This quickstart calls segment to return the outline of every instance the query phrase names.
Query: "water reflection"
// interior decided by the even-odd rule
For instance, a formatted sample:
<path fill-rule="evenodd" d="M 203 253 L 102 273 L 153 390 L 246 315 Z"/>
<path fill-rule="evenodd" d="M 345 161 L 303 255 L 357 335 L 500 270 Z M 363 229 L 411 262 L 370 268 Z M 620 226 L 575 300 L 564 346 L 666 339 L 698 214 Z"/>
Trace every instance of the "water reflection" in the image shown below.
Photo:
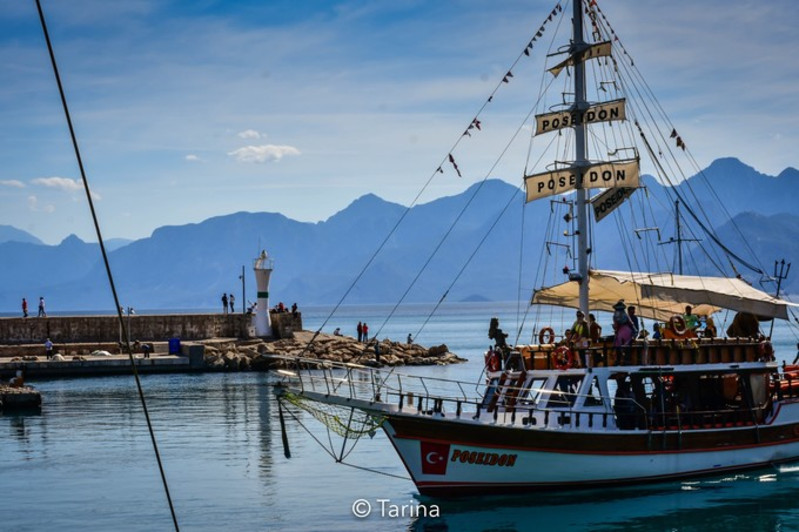
<path fill-rule="evenodd" d="M 434 519 L 421 517 L 413 521 L 407 529 L 412 531 L 476 530 L 566 530 L 614 531 L 619 530 L 745 530 L 774 531 L 796 529 L 799 524 L 799 512 L 796 508 L 796 499 L 799 494 L 799 467 L 787 471 L 770 469 L 746 475 L 728 476 L 681 483 L 662 483 L 635 487 L 524 495 L 509 497 L 488 497 L 446 501 L 420 498 L 421 504 L 440 504 L 442 518 Z"/>

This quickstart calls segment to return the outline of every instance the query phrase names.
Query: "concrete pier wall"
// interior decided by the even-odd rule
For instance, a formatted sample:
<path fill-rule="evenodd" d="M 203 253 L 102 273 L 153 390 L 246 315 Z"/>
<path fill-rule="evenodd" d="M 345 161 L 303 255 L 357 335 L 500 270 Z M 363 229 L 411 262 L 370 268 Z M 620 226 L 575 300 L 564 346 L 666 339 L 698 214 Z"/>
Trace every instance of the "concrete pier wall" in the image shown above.
<path fill-rule="evenodd" d="M 53 343 L 118 342 L 122 336 L 117 316 L 54 316 L 45 318 L 0 318 L 0 344 L 12 345 L 29 344 L 41 344 L 49 337 Z M 234 338 L 249 338 L 251 334 L 251 316 L 240 314 L 171 314 L 167 315 L 134 315 L 124 318 L 130 340 L 151 341 L 164 341 L 174 337 L 183 340 L 198 340 L 221 337 Z M 273 335 L 277 338 L 291 337 L 292 332 L 302 330 L 302 313 L 272 313 Z"/>

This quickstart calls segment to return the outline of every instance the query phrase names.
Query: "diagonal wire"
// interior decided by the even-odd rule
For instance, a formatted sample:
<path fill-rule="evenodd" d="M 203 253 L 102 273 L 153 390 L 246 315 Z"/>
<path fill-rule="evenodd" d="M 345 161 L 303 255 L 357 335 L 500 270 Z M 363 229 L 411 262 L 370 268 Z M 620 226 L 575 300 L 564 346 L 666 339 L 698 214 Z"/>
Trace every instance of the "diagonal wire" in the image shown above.
<path fill-rule="evenodd" d="M 159 469 L 175 530 L 180 530 L 166 479 L 156 440 L 131 347 L 127 329 L 125 325 L 120 304 L 103 239 L 101 233 L 89 186 L 64 91 L 40 1 L 36 0 L 36 4 L 59 92 L 81 176 L 88 203 L 110 286 L 113 296 L 119 322 L 123 335 L 125 346 L 137 387 Z"/>

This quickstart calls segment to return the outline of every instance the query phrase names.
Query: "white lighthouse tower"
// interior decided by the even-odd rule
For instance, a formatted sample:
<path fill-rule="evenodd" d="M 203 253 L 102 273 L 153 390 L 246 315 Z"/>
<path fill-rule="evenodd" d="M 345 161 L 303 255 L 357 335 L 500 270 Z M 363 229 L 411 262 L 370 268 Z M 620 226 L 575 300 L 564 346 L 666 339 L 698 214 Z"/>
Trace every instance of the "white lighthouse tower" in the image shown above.
<path fill-rule="evenodd" d="M 255 312 L 253 318 L 253 323 L 257 337 L 267 337 L 272 335 L 270 315 L 269 296 L 269 283 L 271 274 L 273 270 L 273 261 L 264 250 L 261 254 L 254 262 L 254 269 L 257 287 L 257 300 Z"/>

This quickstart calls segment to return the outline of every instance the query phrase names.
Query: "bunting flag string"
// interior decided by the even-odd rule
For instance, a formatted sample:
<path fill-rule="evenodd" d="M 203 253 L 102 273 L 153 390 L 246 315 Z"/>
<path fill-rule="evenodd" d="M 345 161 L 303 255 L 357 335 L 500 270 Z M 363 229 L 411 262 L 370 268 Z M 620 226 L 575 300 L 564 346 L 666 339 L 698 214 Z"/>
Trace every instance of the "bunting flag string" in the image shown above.
<path fill-rule="evenodd" d="M 502 84 L 509 84 L 514 75 L 512 71 L 522 55 L 530 57 L 535 43 L 537 39 L 542 37 L 546 29 L 546 25 L 551 22 L 558 14 L 563 12 L 563 7 L 559 1 L 549 14 L 530 41 L 526 45 L 522 52 L 503 77 L 501 81 L 496 87 L 483 106 L 460 137 L 461 139 L 465 136 L 472 137 L 472 130 L 482 131 L 482 123 L 478 118 L 487 104 L 492 103 L 494 96 Z M 459 177 L 463 177 L 451 151 L 447 157 Z M 445 173 L 440 164 L 434 173 Z M 453 149 L 457 146 L 460 141 L 457 141 L 453 147 Z"/>
<path fill-rule="evenodd" d="M 453 166 L 458 176 L 458 177 L 462 177 L 461 171 L 460 171 L 458 166 L 455 161 L 453 155 L 450 153 L 448 156 L 449 160 Z"/>
<path fill-rule="evenodd" d="M 676 146 L 684 150 L 686 149 L 686 146 L 680 135 L 677 132 L 673 127 L 670 137 L 675 139 Z"/>

